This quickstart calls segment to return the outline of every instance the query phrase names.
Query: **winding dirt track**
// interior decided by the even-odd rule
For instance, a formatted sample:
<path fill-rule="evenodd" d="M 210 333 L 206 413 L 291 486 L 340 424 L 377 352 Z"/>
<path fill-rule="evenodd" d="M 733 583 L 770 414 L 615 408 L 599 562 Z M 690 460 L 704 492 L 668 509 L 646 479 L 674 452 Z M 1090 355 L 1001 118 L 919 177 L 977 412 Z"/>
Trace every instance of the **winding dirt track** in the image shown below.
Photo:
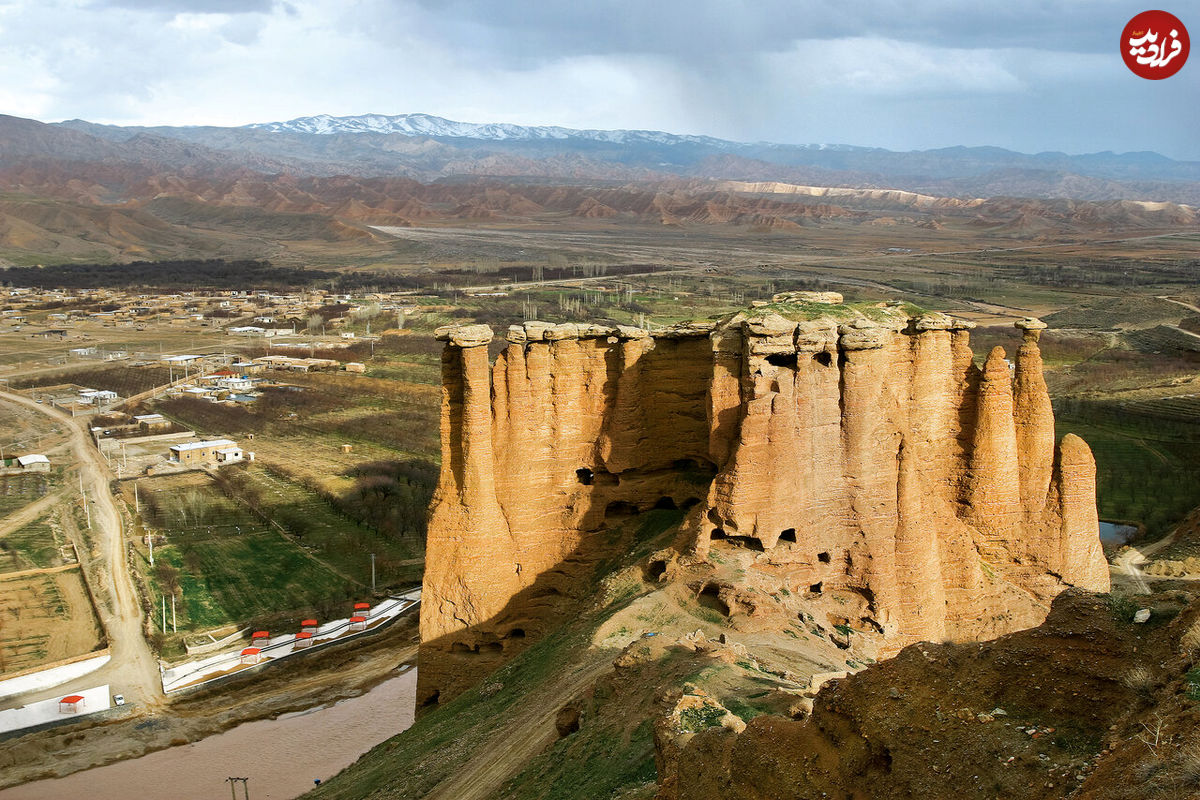
<path fill-rule="evenodd" d="M 62 411 L 10 392 L 0 390 L 0 400 L 29 409 L 49 417 L 62 424 L 69 436 L 69 446 L 81 473 L 86 496 L 91 507 L 92 535 L 100 552 L 98 557 L 85 559 L 81 552 L 81 562 L 95 561 L 94 568 L 85 571 L 110 648 L 111 660 L 105 667 L 80 679 L 44 692 L 23 696 L 20 701 L 28 702 L 83 688 L 109 683 L 113 692 L 124 694 L 128 701 L 151 706 L 160 705 L 163 699 L 158 663 L 142 634 L 142 612 L 129 570 L 120 515 L 109 488 L 113 477 L 100 453 L 92 446 L 85 431 L 77 421 Z"/>
<path fill-rule="evenodd" d="M 596 650 L 590 658 L 570 672 L 562 675 L 542 692 L 505 720 L 497 720 L 498 724 L 489 740 L 478 744 L 478 755 L 468 761 L 452 777 L 438 785 L 427 795 L 426 800 L 486 800 L 496 795 L 502 786 L 557 738 L 555 722 L 558 711 L 601 676 L 612 669 L 613 652 Z"/>

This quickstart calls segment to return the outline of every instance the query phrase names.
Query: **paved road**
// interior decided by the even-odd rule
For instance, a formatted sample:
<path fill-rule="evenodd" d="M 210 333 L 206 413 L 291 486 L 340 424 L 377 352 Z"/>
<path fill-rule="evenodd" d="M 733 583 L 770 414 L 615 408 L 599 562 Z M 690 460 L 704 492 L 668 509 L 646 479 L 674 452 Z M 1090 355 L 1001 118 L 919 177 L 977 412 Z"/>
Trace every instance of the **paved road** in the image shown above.
<path fill-rule="evenodd" d="M 82 687 L 111 683 L 114 692 L 124 694 L 129 701 L 147 705 L 158 705 L 163 699 L 158 663 L 142 634 L 142 612 L 130 573 L 120 515 L 110 490 L 110 482 L 113 478 L 102 455 L 92 446 L 84 427 L 87 417 L 77 421 L 62 411 L 10 392 L 0 391 L 0 401 L 26 407 L 62 423 L 69 436 L 69 446 L 80 469 L 87 499 L 91 504 L 92 535 L 100 552 L 98 568 L 85 570 L 109 644 L 112 658 L 108 665 L 95 673 L 42 694 L 49 696 Z M 31 695 L 20 699 L 24 702 L 45 698 Z"/>

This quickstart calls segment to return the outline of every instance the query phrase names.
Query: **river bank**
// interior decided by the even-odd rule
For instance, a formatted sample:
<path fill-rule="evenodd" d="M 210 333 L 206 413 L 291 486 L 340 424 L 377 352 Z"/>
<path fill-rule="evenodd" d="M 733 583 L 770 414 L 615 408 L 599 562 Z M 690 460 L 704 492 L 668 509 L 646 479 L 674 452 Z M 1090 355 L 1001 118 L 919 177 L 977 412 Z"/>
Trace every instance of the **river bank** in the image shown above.
<path fill-rule="evenodd" d="M 313 787 L 315 781 L 328 779 L 374 746 L 412 725 L 415 699 L 416 675 L 415 667 L 385 681 L 358 697 L 282 715 L 275 719 L 249 722 L 191 744 L 168 748 L 134 759 L 72 774 L 68 777 L 33 782 L 0 792 L 0 800 L 59 800 L 70 797 L 87 797 L 91 800 L 125 800 L 134 786 L 139 795 L 184 800 L 212 800 L 229 788 L 227 777 L 246 777 L 253 797 L 280 800 L 292 800 Z"/>
<path fill-rule="evenodd" d="M 134 706 L 126 716 L 94 724 L 71 725 L 0 742 L 0 788 L 52 778 L 60 778 L 83 770 L 138 758 L 153 752 L 195 743 L 250 721 L 269 719 L 361 696 L 415 664 L 417 618 L 413 615 L 400 620 L 377 637 L 337 646 L 254 676 L 175 699 L 166 708 L 149 710 Z"/>

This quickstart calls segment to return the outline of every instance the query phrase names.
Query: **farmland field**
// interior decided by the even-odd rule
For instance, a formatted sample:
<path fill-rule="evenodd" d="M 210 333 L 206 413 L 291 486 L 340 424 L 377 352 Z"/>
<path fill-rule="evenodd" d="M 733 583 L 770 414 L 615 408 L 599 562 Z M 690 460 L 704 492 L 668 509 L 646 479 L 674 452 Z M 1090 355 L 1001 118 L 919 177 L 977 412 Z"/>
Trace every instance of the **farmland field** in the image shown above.
<path fill-rule="evenodd" d="M 1174 401 L 1142 401 L 1131 407 L 1110 402 L 1078 403 L 1058 412 L 1058 436 L 1071 431 L 1083 437 L 1091 446 L 1097 462 L 1097 499 L 1102 519 L 1143 521 L 1150 537 L 1155 538 L 1163 534 L 1198 503 L 1197 488 L 1200 484 L 1200 416 L 1182 417 Z"/>
<path fill-rule="evenodd" d="M 13 672 L 89 652 L 101 646 L 102 635 L 95 618 L 79 569 L 72 567 L 63 570 L 16 576 L 0 576 L 0 673 Z"/>
<path fill-rule="evenodd" d="M 201 471 L 139 480 L 141 503 L 135 560 L 148 586 L 156 624 L 161 627 L 162 597 L 176 596 L 175 623 L 180 634 L 233 624 L 238 626 L 343 614 L 346 600 L 370 595 L 372 553 L 376 554 L 376 577 L 379 588 L 412 584 L 420 581 L 423 535 L 393 536 L 343 515 L 326 497 L 258 466 L 222 468 L 215 479 Z M 149 564 L 149 550 L 141 538 L 148 530 L 156 535 L 155 565 Z M 125 484 L 125 499 L 131 500 L 132 486 Z"/>
<path fill-rule="evenodd" d="M 0 476 L 0 516 L 8 515 L 31 502 L 44 496 L 49 492 L 54 480 L 51 473 L 31 473 L 4 476 Z"/>
<path fill-rule="evenodd" d="M 61 531 L 46 518 L 27 525 L 0 538 L 0 573 L 12 572 L 29 569 L 53 567 L 65 563 L 63 552 L 70 553 L 70 548 L 65 546 L 66 540 Z"/>
<path fill-rule="evenodd" d="M 277 532 L 259 527 L 234 534 L 207 536 L 181 531 L 168 539 L 169 544 L 155 549 L 156 568 L 143 564 L 156 584 L 155 611 L 160 597 L 170 595 L 173 582 L 161 565 L 166 564 L 177 571 L 178 599 L 175 609 L 179 628 L 183 630 L 201 630 L 231 623 L 245 625 L 254 620 L 279 616 L 303 617 L 316 613 L 329 602 L 355 596 L 354 585 L 309 556 L 303 549 Z M 162 624 L 156 612 L 154 622 Z"/>

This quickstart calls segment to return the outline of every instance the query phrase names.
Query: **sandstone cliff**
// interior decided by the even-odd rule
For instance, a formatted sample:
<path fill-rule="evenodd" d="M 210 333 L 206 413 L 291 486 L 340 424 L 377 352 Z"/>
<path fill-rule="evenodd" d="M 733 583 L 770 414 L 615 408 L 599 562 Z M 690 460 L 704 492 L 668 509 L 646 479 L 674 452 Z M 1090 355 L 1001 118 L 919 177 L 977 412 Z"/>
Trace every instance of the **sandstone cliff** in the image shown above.
<path fill-rule="evenodd" d="M 1108 590 L 1108 573 L 1097 535 L 1094 463 L 1086 443 L 1070 435 L 1057 445 L 1037 342 L 1042 323 L 1026 319 L 1014 370 L 997 347 L 979 370 L 968 345 L 970 323 L 893 304 L 847 307 L 836 297 L 795 294 L 722 320 L 682 324 L 654 334 L 635 328 L 532 322 L 510 328 L 505 349 L 489 364 L 490 329 L 483 325 L 443 329 L 443 468 L 431 511 L 422 613 L 418 701 L 443 702 L 470 685 L 527 640 L 547 630 L 591 585 L 597 564 L 618 546 L 605 535 L 613 518 L 657 507 L 690 509 L 675 549 L 681 559 L 702 564 L 714 546 L 758 550 L 754 580 L 838 603 L 840 617 L 883 633 L 897 647 L 911 641 L 985 639 L 1041 622 L 1053 597 L 1069 586 Z"/>

